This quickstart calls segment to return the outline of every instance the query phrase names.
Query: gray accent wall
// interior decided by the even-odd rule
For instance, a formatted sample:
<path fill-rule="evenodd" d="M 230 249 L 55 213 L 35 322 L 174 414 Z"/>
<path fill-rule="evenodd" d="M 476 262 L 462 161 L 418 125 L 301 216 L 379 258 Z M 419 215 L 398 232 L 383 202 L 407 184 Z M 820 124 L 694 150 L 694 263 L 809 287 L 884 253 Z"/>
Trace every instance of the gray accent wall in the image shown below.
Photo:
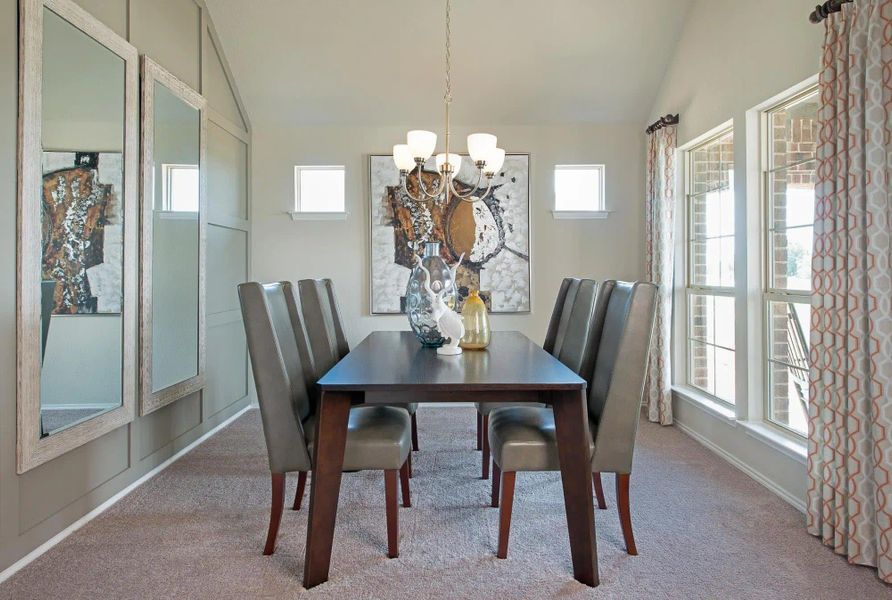
<path fill-rule="evenodd" d="M 5 218 L 0 219 L 0 361 L 0 572 L 250 403 L 247 356 L 235 285 L 248 279 L 250 237 L 249 198 L 251 141 L 250 126 L 204 3 L 199 0 L 77 0 L 80 5 L 157 62 L 206 96 L 209 102 L 208 163 L 207 386 L 203 392 L 186 397 L 22 475 L 16 475 L 16 366 L 15 315 L 16 245 L 16 161 L 18 0 L 0 0 L 0 200 Z"/>

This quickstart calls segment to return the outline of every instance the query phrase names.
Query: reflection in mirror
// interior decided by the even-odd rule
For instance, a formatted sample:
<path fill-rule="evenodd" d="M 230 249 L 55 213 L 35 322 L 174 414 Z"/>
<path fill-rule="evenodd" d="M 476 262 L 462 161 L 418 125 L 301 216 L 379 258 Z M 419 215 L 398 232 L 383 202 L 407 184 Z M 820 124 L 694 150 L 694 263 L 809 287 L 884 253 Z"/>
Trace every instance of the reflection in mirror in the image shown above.
<path fill-rule="evenodd" d="M 154 183 L 152 222 L 152 350 L 151 391 L 155 392 L 198 375 L 199 331 L 199 169 L 200 111 L 177 96 L 161 82 L 154 83 L 153 179 Z"/>
<path fill-rule="evenodd" d="M 41 311 L 40 434 L 41 438 L 121 406 L 123 389 L 123 346 L 124 196 L 125 60 L 49 9 L 43 9 L 43 38 L 41 142 L 42 194 L 32 200 L 40 203 L 41 229 Z"/>
<path fill-rule="evenodd" d="M 141 414 L 146 414 L 202 388 L 205 380 L 204 339 L 204 278 L 206 215 L 204 175 L 206 118 L 204 98 L 145 55 L 142 59 L 142 172 L 143 176 L 141 237 L 142 241 L 141 366 Z"/>

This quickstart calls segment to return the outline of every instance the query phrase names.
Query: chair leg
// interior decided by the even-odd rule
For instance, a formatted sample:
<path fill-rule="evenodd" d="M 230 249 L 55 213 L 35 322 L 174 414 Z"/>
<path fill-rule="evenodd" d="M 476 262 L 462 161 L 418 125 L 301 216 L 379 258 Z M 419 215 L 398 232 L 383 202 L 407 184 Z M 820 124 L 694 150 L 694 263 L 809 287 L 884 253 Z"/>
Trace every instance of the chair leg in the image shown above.
<path fill-rule="evenodd" d="M 408 471 L 408 476 L 410 479 L 413 478 L 412 459 L 412 454 L 411 451 L 408 455 L 407 459 Z"/>
<path fill-rule="evenodd" d="M 509 538 L 516 472 L 502 472 L 501 475 L 502 480 L 501 489 L 499 533 L 497 557 L 501 559 L 507 558 L 508 542 Z"/>
<path fill-rule="evenodd" d="M 409 480 L 408 457 L 399 471 L 403 504 L 405 508 L 411 507 Z"/>
<path fill-rule="evenodd" d="M 397 558 L 399 554 L 398 545 L 398 513 L 397 490 L 397 474 L 398 470 L 384 470 L 386 519 L 388 544 L 388 558 Z"/>
<path fill-rule="evenodd" d="M 501 471 L 499 466 L 493 461 L 492 468 L 492 481 L 491 504 L 492 507 L 499 507 L 499 497 L 501 478 Z"/>
<path fill-rule="evenodd" d="M 417 414 L 411 414 L 411 430 L 412 450 L 417 452 L 419 449 L 418 435 L 417 422 Z"/>
<path fill-rule="evenodd" d="M 634 539 L 630 511 L 630 474 L 624 474 L 616 473 L 616 492 L 619 516 L 628 555 L 638 555 Z"/>
<path fill-rule="evenodd" d="M 481 452 L 482 448 L 482 433 L 483 429 L 482 425 L 483 421 L 483 415 L 479 412 L 477 412 L 477 443 L 476 450 Z"/>
<path fill-rule="evenodd" d="M 484 415 L 482 422 L 482 479 L 489 479 L 490 455 L 490 449 L 488 437 L 488 429 L 489 415 Z"/>
<path fill-rule="evenodd" d="M 603 489 L 602 485 L 601 474 L 600 472 L 593 472 L 593 480 L 594 490 L 596 495 L 598 507 L 600 509 L 606 509 L 607 507 Z"/>
<path fill-rule="evenodd" d="M 275 549 L 277 535 L 284 507 L 285 473 L 271 473 L 271 480 L 272 495 L 271 502 L 269 527 L 263 555 L 272 555 Z"/>
<path fill-rule="evenodd" d="M 298 481 L 297 488 L 293 504 L 292 510 L 296 511 L 300 510 L 305 489 L 307 478 L 307 471 L 300 471 L 298 475 Z"/>

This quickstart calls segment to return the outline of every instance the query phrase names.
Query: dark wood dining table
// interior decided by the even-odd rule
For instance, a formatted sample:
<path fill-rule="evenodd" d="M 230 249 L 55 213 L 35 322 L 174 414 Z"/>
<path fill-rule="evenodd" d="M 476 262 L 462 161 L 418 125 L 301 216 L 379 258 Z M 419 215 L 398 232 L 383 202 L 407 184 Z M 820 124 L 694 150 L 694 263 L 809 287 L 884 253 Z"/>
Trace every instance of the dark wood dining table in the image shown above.
<path fill-rule="evenodd" d="M 320 396 L 305 556 L 304 587 L 310 588 L 328 580 L 347 431 L 348 415 L 352 403 L 366 401 L 393 403 L 402 402 L 548 402 L 553 405 L 574 578 L 590 587 L 599 585 L 597 558 L 585 394 L 586 382 L 520 332 L 493 332 L 490 346 L 484 351 L 467 351 L 457 356 L 439 356 L 434 348 L 423 348 L 411 332 L 381 331 L 372 333 L 319 380 Z"/>

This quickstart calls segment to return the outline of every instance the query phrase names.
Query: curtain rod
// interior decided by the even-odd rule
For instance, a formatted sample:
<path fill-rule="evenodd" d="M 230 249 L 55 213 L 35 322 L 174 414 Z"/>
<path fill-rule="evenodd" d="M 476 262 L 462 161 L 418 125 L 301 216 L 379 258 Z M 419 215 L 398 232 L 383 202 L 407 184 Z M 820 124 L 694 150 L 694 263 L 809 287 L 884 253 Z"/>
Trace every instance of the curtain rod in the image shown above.
<path fill-rule="evenodd" d="M 671 115 L 673 114 L 668 114 L 660 118 L 646 129 L 646 134 L 651 134 L 664 127 L 671 125 L 675 125 L 679 123 L 679 114 Z"/>
<path fill-rule="evenodd" d="M 815 24 L 819 23 L 825 19 L 831 14 L 837 12 L 841 12 L 843 4 L 852 2 L 855 0 L 827 0 L 822 4 L 815 7 L 814 11 L 812 11 L 809 17 L 810 22 Z"/>

